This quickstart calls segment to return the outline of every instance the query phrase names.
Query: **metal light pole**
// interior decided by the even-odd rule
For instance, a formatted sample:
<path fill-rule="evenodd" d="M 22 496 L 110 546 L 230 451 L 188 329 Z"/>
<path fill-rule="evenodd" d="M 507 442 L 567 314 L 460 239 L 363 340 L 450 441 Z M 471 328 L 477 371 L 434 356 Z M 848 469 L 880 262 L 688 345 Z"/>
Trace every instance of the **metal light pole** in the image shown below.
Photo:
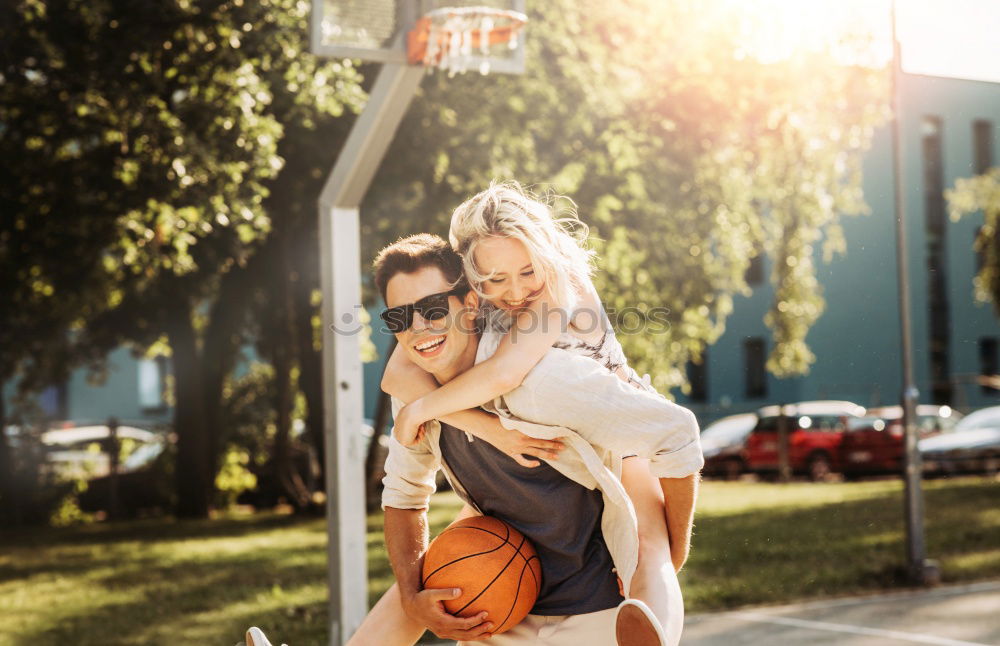
<path fill-rule="evenodd" d="M 912 364 L 912 344 L 906 235 L 904 220 L 905 207 L 902 186 L 902 147 L 900 117 L 901 101 L 901 53 L 896 28 L 896 1 L 892 0 L 891 8 L 893 56 L 892 61 L 892 123 L 894 198 L 896 231 L 899 308 L 901 333 L 902 377 L 903 384 L 902 401 L 904 430 L 904 454 L 905 510 L 909 574 L 913 582 L 924 585 L 936 582 L 938 575 L 936 564 L 926 559 L 924 535 L 924 511 L 921 485 L 922 467 L 918 444 L 918 432 L 916 426 L 916 410 L 919 393 L 914 382 Z"/>
<path fill-rule="evenodd" d="M 120 516 L 119 491 L 119 462 L 121 450 L 121 445 L 118 435 L 119 421 L 114 417 L 109 417 L 106 423 L 109 430 L 108 442 L 109 468 L 109 494 L 107 515 L 110 520 L 119 520 Z"/>
<path fill-rule="evenodd" d="M 779 404 L 778 429 L 778 468 L 779 482 L 788 484 L 791 480 L 792 472 L 789 460 L 789 420 L 787 412 L 787 408 L 785 404 Z"/>

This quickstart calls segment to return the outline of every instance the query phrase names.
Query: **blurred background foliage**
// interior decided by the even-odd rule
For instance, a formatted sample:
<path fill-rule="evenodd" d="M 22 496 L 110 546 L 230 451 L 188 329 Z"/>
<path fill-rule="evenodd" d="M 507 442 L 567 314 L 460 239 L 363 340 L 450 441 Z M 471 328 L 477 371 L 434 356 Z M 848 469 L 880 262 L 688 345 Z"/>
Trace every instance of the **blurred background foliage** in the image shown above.
<path fill-rule="evenodd" d="M 289 384 L 292 363 L 298 356 L 309 383 L 301 388 L 313 401 L 313 424 L 319 412 L 318 353 L 313 343 L 314 291 L 318 284 L 315 245 L 315 197 L 354 115 L 364 103 L 363 77 L 349 61 L 321 61 L 307 54 L 308 3 L 285 0 L 254 2 L 209 0 L 150 3 L 106 0 L 89 3 L 27 0 L 5 6 L 0 93 L 0 211 L 2 215 L 0 384 L 16 379 L 26 392 L 60 380 L 81 363 L 100 371 L 108 350 L 126 343 L 140 351 L 164 338 L 172 358 L 177 456 L 177 512 L 186 516 L 206 516 L 223 453 L 223 389 L 244 343 L 255 342 L 277 369 L 276 383 Z M 291 423 L 288 396 L 276 401 L 278 425 Z M 274 306 L 262 291 L 283 296 L 298 312 Z"/>
<path fill-rule="evenodd" d="M 946 190 L 945 194 L 952 219 L 956 220 L 964 216 L 979 213 L 984 214 L 984 222 L 979 230 L 974 243 L 974 250 L 982 257 L 982 262 L 974 282 L 975 293 L 978 300 L 993 303 L 995 313 L 1000 317 L 1000 168 L 991 168 L 986 173 L 970 178 L 959 179 L 954 188 Z"/>
<path fill-rule="evenodd" d="M 769 16 L 732 3 L 679 0 L 675 2 L 583 3 L 558 0 L 531 4 L 531 28 L 545 38 L 527 38 L 529 66 L 525 77 L 477 76 L 427 78 L 380 171 L 365 214 L 366 258 L 400 234 L 428 230 L 444 234 L 451 209 L 495 177 L 511 178 L 571 197 L 601 257 L 596 281 L 607 309 L 639 316 L 624 335 L 625 350 L 640 372 L 649 372 L 660 391 L 685 384 L 684 365 L 721 334 L 735 294 L 747 292 L 744 276 L 752 257 L 765 253 L 772 261 L 776 296 L 767 320 L 776 341 L 767 367 L 779 377 L 805 373 L 813 359 L 804 338 L 824 307 L 813 259 L 820 244 L 827 255 L 846 252 L 838 217 L 866 212 L 860 181 L 861 153 L 869 146 L 873 130 L 888 117 L 888 70 L 846 64 L 819 50 L 792 59 L 763 62 L 746 52 L 746 38 Z M 842 48 L 862 52 L 870 45 L 864 33 L 848 34 Z M 669 327 L 645 318 L 652 307 L 669 309 Z"/>
<path fill-rule="evenodd" d="M 100 376 L 108 351 L 125 344 L 138 353 L 167 351 L 172 357 L 175 452 L 173 501 L 180 516 L 206 516 L 211 505 L 235 501 L 252 477 L 276 482 L 282 498 L 301 510 L 315 507 L 309 488 L 295 464 L 323 458 L 316 199 L 379 67 L 315 58 L 307 52 L 309 3 L 299 0 L 91 0 L 16 0 L 0 9 L 0 385 L 15 381 L 23 395 L 38 391 L 84 365 Z M 767 255 L 776 296 L 766 320 L 775 337 L 768 367 L 777 376 L 802 374 L 813 360 L 805 335 L 824 309 L 813 258 L 846 252 L 838 218 L 867 212 L 860 185 L 860 156 L 887 115 L 888 70 L 849 64 L 819 50 L 790 59 L 762 61 L 746 49 L 747 38 L 766 17 L 732 2 L 633 0 L 626 3 L 552 1 L 531 3 L 530 32 L 525 76 L 428 74 L 363 204 L 363 260 L 400 236 L 427 230 L 444 235 L 452 208 L 499 177 L 571 197 L 600 255 L 596 284 L 611 314 L 632 312 L 622 341 L 637 370 L 650 373 L 661 392 L 685 384 L 684 366 L 722 333 L 734 295 L 748 292 L 744 276 L 753 257 Z M 995 176 L 958 188 L 955 213 L 982 207 L 981 198 L 996 201 Z M 14 498 L 10 446 L 0 433 L 0 502 Z M 996 237 L 979 242 L 993 247 L 981 288 L 997 297 Z M 269 367 L 234 373 L 249 345 Z M 847 34 L 839 52 L 865 49 L 870 34 Z M 0 428 L 15 417 L 0 404 Z M 652 311 L 669 312 L 666 326 Z"/>

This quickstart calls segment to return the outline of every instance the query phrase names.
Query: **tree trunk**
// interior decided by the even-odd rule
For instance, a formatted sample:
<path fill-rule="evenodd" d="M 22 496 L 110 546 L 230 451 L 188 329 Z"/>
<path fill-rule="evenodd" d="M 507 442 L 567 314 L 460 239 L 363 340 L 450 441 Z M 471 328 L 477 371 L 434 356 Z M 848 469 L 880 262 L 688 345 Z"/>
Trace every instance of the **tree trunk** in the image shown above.
<path fill-rule="evenodd" d="M 366 458 L 365 469 L 366 495 L 367 507 L 371 512 L 378 507 L 380 502 L 378 494 L 381 477 L 382 465 L 378 462 L 385 459 L 379 440 L 384 433 L 386 426 L 391 420 L 391 397 L 380 389 L 373 426 L 373 433 Z M 396 346 L 396 341 L 394 336 L 387 350 L 383 367 L 383 373 Z"/>
<path fill-rule="evenodd" d="M 296 330 L 297 356 L 299 368 L 298 386 L 306 399 L 306 413 L 305 417 L 306 433 L 317 456 L 320 469 L 319 482 L 324 482 L 325 466 L 323 416 L 323 402 L 320 352 L 314 349 L 312 342 L 313 334 L 311 320 L 312 309 L 302 310 L 296 307 Z M 304 312 L 304 317 L 297 316 Z"/>
<path fill-rule="evenodd" d="M 13 471 L 13 460 L 6 432 L 7 423 L 6 412 L 6 403 L 3 396 L 5 380 L 0 380 L 0 518 L 2 526 L 16 526 L 20 524 L 20 518 L 18 500 L 15 489 L 15 475 Z"/>
<path fill-rule="evenodd" d="M 291 304 L 292 310 L 292 321 L 299 368 L 298 386 L 306 400 L 306 431 L 316 453 L 320 467 L 319 483 L 325 483 L 322 379 L 321 352 L 314 345 L 313 317 L 319 314 L 318 308 L 312 305 L 311 301 L 313 289 L 317 287 L 318 273 L 309 271 L 311 265 L 303 254 L 292 258 L 297 277 L 293 284 Z M 315 239 L 309 241 L 315 245 Z"/>
<path fill-rule="evenodd" d="M 275 373 L 275 394 L 276 430 L 273 456 L 275 472 L 278 482 L 289 503 L 297 509 L 304 509 L 310 505 L 310 495 L 297 469 L 292 448 L 291 432 L 292 412 L 294 394 L 291 376 L 291 363 L 288 348 L 277 348 L 272 360 Z M 291 345 L 291 340 L 287 338 L 275 340 L 274 346 Z"/>
<path fill-rule="evenodd" d="M 242 328 L 251 299 L 251 294 L 255 280 L 255 258 L 251 258 L 247 267 L 234 267 L 222 278 L 216 299 L 211 309 L 208 325 L 204 335 L 205 342 L 201 354 L 203 390 L 208 448 L 208 463 L 211 476 L 211 487 L 214 494 L 214 477 L 221 465 L 221 453 L 225 440 L 226 421 L 223 414 L 223 393 L 225 380 L 232 372 L 244 338 Z"/>
<path fill-rule="evenodd" d="M 192 307 L 187 303 L 183 303 L 178 316 L 168 323 L 168 335 L 173 354 L 176 397 L 174 424 L 177 437 L 177 457 L 175 470 L 177 501 L 177 516 L 187 518 L 208 518 L 210 501 L 213 485 L 209 466 L 210 452 L 205 414 L 203 382 L 195 331 L 192 324 Z"/>
<path fill-rule="evenodd" d="M 295 390 L 291 377 L 296 345 L 294 337 L 293 296 L 292 272 L 287 237 L 281 237 L 275 241 L 278 246 L 278 261 L 279 271 L 275 277 L 273 295 L 279 298 L 279 306 L 272 311 L 273 324 L 268 328 L 271 334 L 271 352 L 275 375 L 275 396 L 276 430 L 274 457 L 278 479 L 290 503 L 299 510 L 308 508 L 311 503 L 311 493 L 304 483 L 295 462 L 296 458 L 292 449 L 291 429 Z"/>

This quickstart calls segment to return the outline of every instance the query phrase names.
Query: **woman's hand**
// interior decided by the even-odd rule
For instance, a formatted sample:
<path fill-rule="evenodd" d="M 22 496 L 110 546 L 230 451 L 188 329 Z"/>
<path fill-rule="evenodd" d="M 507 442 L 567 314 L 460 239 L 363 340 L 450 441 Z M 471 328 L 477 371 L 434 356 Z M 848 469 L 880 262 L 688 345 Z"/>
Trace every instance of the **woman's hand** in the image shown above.
<path fill-rule="evenodd" d="M 528 456 L 549 460 L 557 460 L 565 446 L 560 440 L 548 440 L 531 437 L 513 429 L 507 429 L 497 423 L 495 429 L 487 434 L 482 438 L 524 467 L 533 468 L 540 465 L 539 461 L 526 458 Z"/>
<path fill-rule="evenodd" d="M 412 446 L 418 442 L 423 438 L 425 433 L 424 424 L 429 420 L 424 417 L 420 411 L 420 401 L 419 399 L 402 407 L 396 416 L 394 422 L 393 434 L 398 441 L 405 446 Z"/>

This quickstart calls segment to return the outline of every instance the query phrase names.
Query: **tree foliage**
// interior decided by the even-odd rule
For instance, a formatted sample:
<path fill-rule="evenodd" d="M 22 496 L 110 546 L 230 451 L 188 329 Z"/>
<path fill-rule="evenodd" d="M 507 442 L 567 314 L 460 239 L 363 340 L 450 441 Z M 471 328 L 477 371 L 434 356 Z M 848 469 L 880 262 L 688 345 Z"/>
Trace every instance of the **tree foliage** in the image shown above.
<path fill-rule="evenodd" d="M 955 187 L 946 191 L 946 197 L 952 219 L 957 220 L 964 216 L 978 212 L 983 212 L 984 222 L 977 234 L 974 244 L 974 249 L 980 256 L 982 260 L 981 266 L 974 280 L 974 288 L 977 299 L 983 302 L 992 302 L 996 313 L 1000 317 L 1000 168 L 992 168 L 981 175 L 969 178 L 961 178 L 956 181 Z"/>
<path fill-rule="evenodd" d="M 558 1 L 531 4 L 527 73 L 522 77 L 431 77 L 405 121 L 371 192 L 366 227 L 367 254 L 402 233 L 421 230 L 445 231 L 451 208 L 496 177 L 513 178 L 570 196 L 590 229 L 601 260 L 596 283 L 637 369 L 652 373 L 661 390 L 684 383 L 683 365 L 721 334 L 734 295 L 749 292 L 744 277 L 751 258 L 764 253 L 772 260 L 775 298 L 766 319 L 776 341 L 767 366 L 779 377 L 803 373 L 814 359 L 804 339 L 824 307 L 813 259 L 845 250 L 839 216 L 866 212 L 860 186 L 860 157 L 887 108 L 886 70 L 844 65 L 825 52 L 806 53 L 793 59 L 763 62 L 746 51 L 744 35 L 768 18 L 726 2 L 636 0 L 628 3 Z"/>
<path fill-rule="evenodd" d="M 278 151 L 288 128 L 310 137 L 364 100 L 358 72 L 348 61 L 323 61 L 306 54 L 309 5 L 295 0 L 175 0 L 153 3 L 130 0 L 99 0 L 92 2 L 23 0 L 14 7 L 12 25 L 5 29 L 0 97 L 0 156 L 4 164 L 0 195 L 4 207 L 2 274 L 13 278 L 0 307 L 16 353 L 3 361 L 1 379 L 31 370 L 37 361 L 18 340 L 57 340 L 74 326 L 73 355 L 58 362 L 63 368 L 84 357 L 99 364 L 110 349 L 122 343 L 171 349 L 175 363 L 180 501 L 191 515 L 205 514 L 218 451 L 217 428 L 223 381 L 235 362 L 247 310 L 247 285 L 268 269 L 258 262 L 256 273 L 246 270 L 276 224 L 265 203 L 286 162 Z M 329 166 L 336 152 L 336 141 L 310 163 Z M 49 328 L 38 330 L 38 321 L 51 321 Z"/>
<path fill-rule="evenodd" d="M 306 53 L 308 3 L 297 0 L 92 0 L 20 0 L 3 7 L 0 90 L 0 383 L 18 375 L 26 385 L 58 378 L 83 359 L 99 366 L 108 350 L 122 343 L 174 353 L 179 498 L 195 516 L 206 513 L 213 473 L 221 458 L 224 390 L 241 346 L 251 340 L 274 365 L 276 437 L 286 438 L 294 392 L 306 395 L 310 434 L 320 445 L 320 376 L 317 340 L 316 197 L 364 95 L 359 71 L 348 61 L 320 61 Z M 746 50 L 744 37 L 765 19 L 732 2 L 634 0 L 628 3 L 552 1 L 531 3 L 526 76 L 429 76 L 401 126 L 364 205 L 364 257 L 402 234 L 428 230 L 444 233 L 452 208 L 497 177 L 513 178 L 572 197 L 601 257 L 597 285 L 637 369 L 653 373 L 661 391 L 683 383 L 683 365 L 722 333 L 734 296 L 749 291 L 743 277 L 752 256 L 768 255 L 776 297 L 767 319 L 777 341 L 768 366 L 778 375 L 801 374 L 813 359 L 804 338 L 824 306 L 815 275 L 815 258 L 845 250 L 838 217 L 866 211 L 860 190 L 860 156 L 886 109 L 884 71 L 843 65 L 822 52 L 765 63 Z"/>

